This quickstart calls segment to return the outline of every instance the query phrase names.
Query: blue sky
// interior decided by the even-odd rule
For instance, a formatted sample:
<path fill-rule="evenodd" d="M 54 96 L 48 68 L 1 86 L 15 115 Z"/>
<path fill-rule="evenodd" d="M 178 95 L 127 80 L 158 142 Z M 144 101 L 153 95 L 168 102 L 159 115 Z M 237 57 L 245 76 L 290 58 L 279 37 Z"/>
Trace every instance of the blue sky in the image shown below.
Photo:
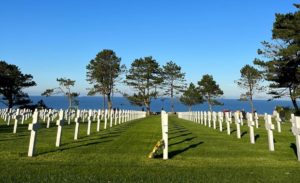
<path fill-rule="evenodd" d="M 0 59 L 19 66 L 23 72 L 32 74 L 38 85 L 27 90 L 30 95 L 38 95 L 47 88 L 56 87 L 56 78 L 65 77 L 77 80 L 75 89 L 83 95 L 87 93 L 86 88 L 90 87 L 86 80 L 86 66 L 101 49 L 113 49 L 128 68 L 134 59 L 151 55 L 162 65 L 171 60 L 180 65 L 185 73 L 188 82 L 195 82 L 201 79 L 203 74 L 212 74 L 223 90 L 226 98 L 237 98 L 241 92 L 234 82 L 240 76 L 239 71 L 241 67 L 252 62 L 257 55 L 256 51 L 260 46 L 261 41 L 271 39 L 271 30 L 275 17 L 274 13 L 284 13 L 296 11 L 292 4 L 298 2 L 294 0 L 198 0 L 145 0 L 111 1 L 93 0 L 74 0 L 70 1 L 62 0 L 41 1 L 23 0 L 9 1 L 0 0 Z M 256 98 L 263 97 L 263 93 Z"/>

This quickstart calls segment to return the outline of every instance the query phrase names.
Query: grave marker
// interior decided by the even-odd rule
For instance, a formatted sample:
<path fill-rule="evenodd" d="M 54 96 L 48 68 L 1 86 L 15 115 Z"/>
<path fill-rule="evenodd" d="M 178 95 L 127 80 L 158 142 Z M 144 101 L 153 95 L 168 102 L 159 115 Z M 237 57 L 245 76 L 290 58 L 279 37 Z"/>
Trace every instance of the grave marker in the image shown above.
<path fill-rule="evenodd" d="M 296 142 L 297 154 L 298 161 L 300 161 L 300 117 L 294 117 L 294 126 L 292 127 L 292 131 L 296 138 Z"/>
<path fill-rule="evenodd" d="M 34 156 L 36 140 L 37 136 L 37 132 L 40 127 L 40 125 L 38 121 L 38 118 L 39 114 L 37 110 L 36 110 L 33 115 L 32 123 L 28 125 L 28 130 L 31 130 L 31 132 L 29 146 L 28 153 L 28 157 L 32 157 Z"/>
<path fill-rule="evenodd" d="M 163 159 L 166 160 L 168 159 L 168 114 L 164 111 L 162 111 L 161 114 L 162 131 L 162 135 L 164 143 L 163 150 Z"/>
<path fill-rule="evenodd" d="M 265 118 L 265 127 L 268 133 L 268 141 L 269 149 L 270 151 L 274 151 L 275 150 L 274 146 L 273 131 L 271 130 L 274 130 L 274 125 L 272 123 L 272 119 L 271 115 L 267 115 Z"/>
<path fill-rule="evenodd" d="M 56 125 L 58 126 L 57 131 L 56 143 L 56 147 L 59 147 L 61 143 L 62 128 L 64 124 L 64 111 L 61 109 L 59 113 L 59 119 L 57 121 Z"/>

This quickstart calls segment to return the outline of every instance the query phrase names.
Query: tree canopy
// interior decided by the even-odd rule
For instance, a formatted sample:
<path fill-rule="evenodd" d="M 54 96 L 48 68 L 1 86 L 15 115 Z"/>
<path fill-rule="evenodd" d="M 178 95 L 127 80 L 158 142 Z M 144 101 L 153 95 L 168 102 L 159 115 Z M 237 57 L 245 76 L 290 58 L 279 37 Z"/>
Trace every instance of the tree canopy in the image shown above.
<path fill-rule="evenodd" d="M 247 91 L 241 95 L 241 100 L 249 100 L 251 107 L 252 113 L 254 113 L 253 96 L 257 93 L 262 92 L 264 88 L 265 87 L 261 86 L 261 82 L 263 81 L 263 76 L 261 72 L 257 69 L 247 64 L 240 70 L 241 75 L 240 79 L 236 81 L 237 85 L 241 88 Z"/>
<path fill-rule="evenodd" d="M 145 106 L 147 110 L 147 114 L 149 115 L 151 111 L 150 110 L 151 99 L 157 97 L 158 93 L 158 88 L 163 81 L 161 76 L 162 72 L 160 67 L 156 60 L 154 59 L 150 56 L 151 57 L 147 57 L 136 59 L 135 59 L 131 65 L 131 67 L 127 73 L 125 82 L 126 84 L 134 89 L 134 93 L 132 95 L 124 92 L 124 96 L 132 103 L 130 104 L 141 106 Z"/>
<path fill-rule="evenodd" d="M 182 68 L 172 61 L 168 61 L 163 67 L 163 83 L 162 83 L 165 90 L 165 92 L 164 94 L 171 97 L 171 111 L 174 112 L 174 96 L 180 94 L 178 93 L 182 93 L 185 86 L 185 72 L 184 74 L 181 70 L 181 69 Z"/>
<path fill-rule="evenodd" d="M 203 97 L 199 91 L 198 90 L 196 86 L 192 83 L 190 83 L 188 87 L 183 93 L 179 100 L 181 100 L 179 101 L 188 107 L 190 112 L 192 108 L 192 106 L 203 103 L 204 102 Z"/>
<path fill-rule="evenodd" d="M 107 97 L 108 101 L 108 108 L 110 109 L 112 108 L 112 104 L 111 97 L 115 89 L 116 84 L 119 80 L 120 79 L 120 75 L 125 71 L 125 65 L 121 65 L 121 58 L 117 57 L 116 53 L 112 50 L 104 49 L 96 55 L 96 57 L 92 60 L 90 62 L 87 66 L 87 81 L 89 81 L 94 86 L 90 89 L 89 93 L 90 95 L 94 95 L 98 93 L 99 93 Z"/>
<path fill-rule="evenodd" d="M 76 99 L 79 95 L 79 93 L 73 92 L 71 90 L 72 86 L 73 88 L 75 84 L 75 80 L 73 80 L 65 78 L 57 78 L 57 82 L 59 83 L 59 87 L 48 89 L 47 89 L 40 95 L 48 97 L 52 95 L 62 94 L 66 96 L 67 96 L 69 104 L 69 108 L 75 107 L 78 106 L 79 101 Z"/>
<path fill-rule="evenodd" d="M 223 104 L 215 99 L 223 95 L 223 91 L 221 90 L 219 86 L 213 78 L 213 76 L 211 75 L 205 74 L 207 75 L 203 75 L 202 79 L 198 82 L 198 89 L 201 94 L 206 102 L 208 103 L 210 111 L 212 111 L 212 106 L 219 105 L 223 105 Z"/>
<path fill-rule="evenodd" d="M 36 85 L 35 81 L 33 81 L 33 76 L 29 74 L 23 74 L 18 67 L 18 66 L 11 64 L 9 64 L 4 61 L 0 61 L 0 94 L 2 98 L 1 102 L 5 104 L 8 108 L 12 108 L 14 106 L 18 106 L 25 105 L 31 103 L 31 101 L 27 93 L 23 92 L 22 90 L 26 88 L 31 87 Z"/>
<path fill-rule="evenodd" d="M 295 6 L 298 10 L 294 13 L 280 14 L 275 14 L 276 18 L 273 25 L 272 34 L 272 39 L 275 41 L 271 43 L 266 41 L 262 42 L 263 48 L 258 50 L 258 54 L 263 56 L 267 60 L 257 59 L 254 62 L 255 64 L 261 66 L 263 68 L 264 74 L 265 79 L 270 82 L 269 89 L 271 90 L 267 93 L 272 94 L 273 98 L 280 98 L 286 96 L 290 97 L 295 109 L 299 111 L 297 100 L 300 96 L 300 91 L 299 87 L 300 83 L 300 69 L 299 71 L 300 59 L 300 10 L 299 12 L 300 5 L 295 4 Z"/>

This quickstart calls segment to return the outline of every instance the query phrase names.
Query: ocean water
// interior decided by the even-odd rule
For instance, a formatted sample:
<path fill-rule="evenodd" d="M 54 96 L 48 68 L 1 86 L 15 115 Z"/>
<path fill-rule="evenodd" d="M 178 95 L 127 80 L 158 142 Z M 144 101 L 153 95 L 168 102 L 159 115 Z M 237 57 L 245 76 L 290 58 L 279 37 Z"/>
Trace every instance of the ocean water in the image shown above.
<path fill-rule="evenodd" d="M 254 105 L 256 110 L 259 114 L 268 113 L 272 113 L 274 109 L 277 105 L 288 107 L 292 107 L 292 102 L 285 100 L 275 100 L 271 101 L 263 100 L 254 100 Z M 225 104 L 222 106 L 214 106 L 213 109 L 215 111 L 232 110 L 230 111 L 240 110 L 244 110 L 250 113 L 251 109 L 249 102 L 241 101 L 234 99 L 219 99 L 220 103 L 221 102 Z M 40 100 L 43 100 L 48 107 L 56 109 L 68 109 L 68 101 L 66 97 L 60 96 L 45 97 L 41 96 L 30 96 L 31 100 L 35 103 Z M 79 109 L 103 109 L 103 102 L 102 97 L 92 96 L 94 97 L 85 96 L 87 97 L 79 97 Z M 135 106 L 131 105 L 127 99 L 123 97 L 113 97 L 112 101 L 113 101 L 113 108 L 136 110 L 142 110 L 142 107 Z M 151 104 L 151 111 L 156 112 L 160 111 L 163 107 L 167 111 L 171 111 L 170 104 L 170 99 L 166 98 L 163 100 L 159 98 L 153 100 Z M 181 103 L 176 98 L 174 106 L 175 111 L 188 111 L 187 107 Z M 191 110 L 208 110 L 208 106 L 205 102 L 204 104 L 195 105 Z M 5 108 L 4 104 L 0 104 L 0 108 Z"/>

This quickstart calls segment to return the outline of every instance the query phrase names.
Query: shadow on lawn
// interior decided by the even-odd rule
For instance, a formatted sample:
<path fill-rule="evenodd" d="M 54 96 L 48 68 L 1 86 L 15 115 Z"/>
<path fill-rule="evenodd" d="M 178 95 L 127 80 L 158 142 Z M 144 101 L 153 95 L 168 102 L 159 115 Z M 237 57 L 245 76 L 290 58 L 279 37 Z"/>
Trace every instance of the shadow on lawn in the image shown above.
<path fill-rule="evenodd" d="M 51 153 L 60 152 L 67 150 L 73 149 L 75 148 L 84 147 L 92 145 L 96 145 L 102 143 L 113 141 L 114 140 L 106 140 L 104 141 L 100 141 L 92 142 L 84 144 L 79 144 L 75 146 L 67 147 L 60 147 L 60 148 L 49 151 L 37 153 L 35 156 L 38 156 L 47 154 Z"/>
<path fill-rule="evenodd" d="M 296 157 L 298 158 L 297 153 L 297 148 L 295 143 L 291 143 L 290 146 L 290 147 L 293 151 Z"/>
<path fill-rule="evenodd" d="M 255 143 L 260 137 L 260 135 L 258 134 L 256 135 L 255 136 Z"/>
<path fill-rule="evenodd" d="M 190 149 L 195 148 L 200 145 L 204 143 L 205 142 L 200 142 L 192 144 L 187 147 L 182 149 L 176 150 L 169 152 L 169 158 L 171 159 L 177 155 L 178 155 L 189 150 Z"/>
<path fill-rule="evenodd" d="M 241 137 L 245 136 L 248 132 L 246 131 L 242 133 L 241 136 Z"/>
<path fill-rule="evenodd" d="M 62 144 L 59 148 L 44 152 L 38 152 L 35 156 L 45 155 L 45 154 L 57 152 L 61 152 L 67 150 L 73 149 L 81 147 L 87 147 L 85 146 L 95 145 L 99 144 L 113 141 L 113 139 L 119 136 L 121 136 L 122 133 L 126 132 L 126 129 L 130 127 L 133 124 L 127 125 L 118 126 L 116 127 L 111 129 L 107 129 L 105 132 L 107 133 L 102 134 L 100 133 L 89 136 L 85 136 L 81 138 L 77 141 L 74 141 L 67 143 Z M 27 155 L 23 153 L 19 155 L 22 157 Z M 90 143 L 86 143 L 87 141 L 91 141 Z"/>
<path fill-rule="evenodd" d="M 169 144 L 169 147 L 172 146 L 180 144 L 184 142 L 186 142 L 191 141 L 196 138 L 195 136 L 193 137 L 187 138 L 175 143 Z"/>
<path fill-rule="evenodd" d="M 190 132 L 182 134 L 176 136 L 170 137 L 169 140 L 175 139 L 181 137 L 187 136 L 193 134 Z"/>

